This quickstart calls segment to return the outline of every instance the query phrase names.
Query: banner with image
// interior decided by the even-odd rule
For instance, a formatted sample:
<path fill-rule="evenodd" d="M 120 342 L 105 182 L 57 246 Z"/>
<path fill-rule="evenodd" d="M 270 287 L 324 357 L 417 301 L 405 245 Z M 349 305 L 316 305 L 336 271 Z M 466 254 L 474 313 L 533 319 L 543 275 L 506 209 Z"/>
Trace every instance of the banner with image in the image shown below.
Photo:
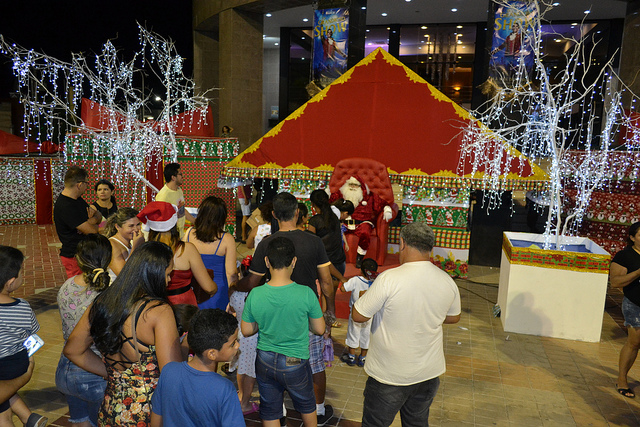
<path fill-rule="evenodd" d="M 313 44 L 313 81 L 322 88 L 325 87 L 343 74 L 347 69 L 349 13 L 348 8 L 332 8 L 330 9 L 319 9 L 314 11 Z"/>
<path fill-rule="evenodd" d="M 519 70 L 529 75 L 532 71 L 534 58 L 534 32 L 539 30 L 539 19 L 537 15 L 535 4 L 529 1 L 511 1 L 506 5 L 495 5 L 495 12 L 493 20 L 493 31 L 489 70 L 489 76 L 501 86 L 506 87 L 512 86 Z"/>

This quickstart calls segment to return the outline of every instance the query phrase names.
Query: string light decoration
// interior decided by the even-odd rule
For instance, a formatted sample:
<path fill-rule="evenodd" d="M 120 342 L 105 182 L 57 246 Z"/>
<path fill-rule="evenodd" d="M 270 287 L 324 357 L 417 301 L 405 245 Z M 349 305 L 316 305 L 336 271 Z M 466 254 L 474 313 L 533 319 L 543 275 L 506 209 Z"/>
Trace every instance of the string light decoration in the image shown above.
<path fill-rule="evenodd" d="M 0 53 L 9 56 L 13 63 L 13 72 L 17 79 L 20 101 L 24 108 L 23 134 L 40 142 L 64 137 L 69 132 L 80 132 L 91 144 L 77 144 L 71 149 L 73 157 L 88 161 L 109 159 L 111 178 L 118 187 L 132 180 L 142 183 L 154 191 L 159 191 L 145 177 L 145 168 L 151 161 L 168 157 L 173 161 L 177 160 L 176 131 L 177 125 L 195 127 L 205 126 L 209 101 L 205 93 L 196 96 L 195 82 L 183 74 L 183 59 L 178 53 L 174 42 L 148 30 L 138 24 L 140 47 L 130 60 L 124 60 L 110 40 L 104 44 L 101 53 L 92 58 L 80 53 L 72 54 L 71 62 L 65 62 L 39 52 L 9 43 L 0 35 Z M 98 125 L 93 127 L 81 120 L 81 103 L 83 96 L 91 101 L 91 107 L 99 116 Z M 163 87 L 162 97 L 157 97 L 144 88 L 144 78 L 152 73 Z M 157 121 L 144 121 L 152 110 L 160 110 Z"/>
<path fill-rule="evenodd" d="M 498 208 L 510 171 L 517 169 L 522 177 L 526 159 L 537 164 L 548 164 L 549 183 L 546 196 L 549 202 L 549 211 L 545 228 L 545 249 L 563 248 L 563 236 L 575 236 L 587 211 L 592 194 L 596 190 L 605 190 L 621 180 L 635 180 L 638 175 L 640 136 L 638 119 L 633 119 L 637 97 L 627 88 L 614 71 L 612 66 L 613 58 L 601 65 L 596 64 L 595 52 L 598 41 L 595 37 L 564 40 L 574 45 L 564 52 L 564 66 L 556 68 L 543 64 L 541 20 L 545 13 L 554 6 L 548 1 L 533 2 L 537 13 L 534 19 L 521 13 L 515 19 L 532 26 L 533 66 L 529 72 L 520 56 L 511 76 L 500 81 L 488 81 L 492 95 L 486 103 L 470 113 L 479 120 L 471 122 L 462 129 L 462 141 L 458 171 L 460 175 L 468 173 L 478 180 L 479 188 L 485 192 L 488 210 Z M 498 7 L 509 8 L 507 0 L 494 0 Z M 623 108 L 623 95 L 630 100 L 628 111 Z M 565 190 L 571 188 L 575 193 L 574 197 L 567 198 Z M 626 129 L 626 135 L 619 140 L 621 129 Z"/>

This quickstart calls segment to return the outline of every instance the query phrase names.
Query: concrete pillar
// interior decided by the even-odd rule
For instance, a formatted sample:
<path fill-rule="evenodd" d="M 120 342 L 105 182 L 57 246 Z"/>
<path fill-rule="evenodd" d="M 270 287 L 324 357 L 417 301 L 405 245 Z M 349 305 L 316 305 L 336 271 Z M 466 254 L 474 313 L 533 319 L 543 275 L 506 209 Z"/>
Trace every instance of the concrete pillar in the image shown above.
<path fill-rule="evenodd" d="M 211 105 L 213 117 L 215 134 L 220 135 L 222 126 L 220 123 L 219 108 L 220 104 L 219 93 L 220 81 L 218 65 L 219 57 L 219 43 L 214 32 L 195 31 L 193 36 L 194 44 L 194 80 L 197 85 L 197 92 L 200 93 L 211 90 L 205 95 L 212 100 Z"/>
<path fill-rule="evenodd" d="M 640 77 L 637 72 L 640 68 L 640 0 L 636 0 L 629 3 L 627 7 L 627 14 L 625 18 L 622 46 L 620 56 L 620 63 L 619 74 L 623 82 L 630 87 L 633 93 L 640 95 Z M 623 98 L 626 108 L 630 108 L 630 95 Z M 640 105 L 636 105 L 636 112 L 639 112 Z"/>
<path fill-rule="evenodd" d="M 263 14 L 244 12 L 237 9 L 228 9 L 220 12 L 219 17 L 219 96 L 218 100 L 219 118 L 217 129 L 225 125 L 235 128 L 232 136 L 238 137 L 242 151 L 262 136 L 263 125 L 262 103 L 263 25 Z"/>

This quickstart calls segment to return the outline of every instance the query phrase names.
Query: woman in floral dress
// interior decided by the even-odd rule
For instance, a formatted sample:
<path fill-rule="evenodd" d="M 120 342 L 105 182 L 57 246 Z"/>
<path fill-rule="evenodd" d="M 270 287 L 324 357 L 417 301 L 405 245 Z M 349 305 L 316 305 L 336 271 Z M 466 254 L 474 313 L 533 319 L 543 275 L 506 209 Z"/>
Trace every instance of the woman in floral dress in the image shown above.
<path fill-rule="evenodd" d="M 107 386 L 98 421 L 100 426 L 125 425 L 145 426 L 149 424 L 151 415 L 150 401 L 162 368 L 171 361 L 181 361 L 179 338 L 174 316 L 166 295 L 166 288 L 169 276 L 173 268 L 173 253 L 167 245 L 159 242 L 146 242 L 134 251 L 114 283 L 97 297 L 91 308 L 87 310 L 70 336 L 64 349 L 64 354 L 74 363 L 84 369 L 107 378 Z M 102 360 L 89 349 L 94 343 L 103 356 Z"/>

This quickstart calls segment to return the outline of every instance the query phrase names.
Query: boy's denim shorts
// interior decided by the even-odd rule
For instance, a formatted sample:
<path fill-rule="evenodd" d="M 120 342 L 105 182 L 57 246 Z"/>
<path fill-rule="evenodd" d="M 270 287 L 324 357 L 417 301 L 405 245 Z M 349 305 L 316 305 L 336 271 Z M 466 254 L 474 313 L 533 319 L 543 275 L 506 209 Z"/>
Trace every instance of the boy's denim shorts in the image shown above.
<path fill-rule="evenodd" d="M 298 359 L 298 363 L 288 366 L 286 355 L 258 349 L 256 360 L 256 374 L 260 395 L 260 417 L 264 420 L 276 420 L 282 417 L 284 396 L 282 392 L 287 391 L 292 400 L 295 410 L 303 414 L 314 413 L 316 406 L 311 369 L 307 359 Z"/>
<path fill-rule="evenodd" d="M 107 381 L 99 376 L 84 370 L 74 364 L 62 354 L 56 371 L 55 380 L 58 390 L 65 395 L 69 408 L 69 423 L 81 423 L 87 421 L 93 426 L 97 426 L 98 420 L 98 413 L 103 400 Z"/>
<path fill-rule="evenodd" d="M 630 326 L 634 328 L 640 328 L 640 306 L 635 304 L 625 297 L 624 296 L 622 304 L 622 312 L 624 317 L 625 323 L 624 321 L 625 326 Z"/>

